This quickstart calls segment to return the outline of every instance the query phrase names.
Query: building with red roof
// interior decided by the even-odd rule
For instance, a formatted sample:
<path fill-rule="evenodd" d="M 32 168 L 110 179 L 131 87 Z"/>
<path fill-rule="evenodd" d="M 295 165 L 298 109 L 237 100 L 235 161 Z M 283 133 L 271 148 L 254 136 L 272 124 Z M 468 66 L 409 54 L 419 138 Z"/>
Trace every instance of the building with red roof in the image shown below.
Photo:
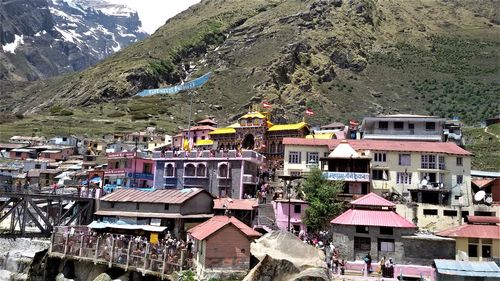
<path fill-rule="evenodd" d="M 491 216 L 468 216 L 468 223 L 441 231 L 436 234 L 439 236 L 454 238 L 456 241 L 456 245 L 457 259 L 461 260 L 466 259 L 472 261 L 487 261 L 500 258 L 500 218 Z"/>
<path fill-rule="evenodd" d="M 224 215 L 228 212 L 235 217 L 249 226 L 251 226 L 253 221 L 257 214 L 258 210 L 258 203 L 257 199 L 244 199 L 222 198 L 215 198 L 214 201 L 214 215 Z"/>
<path fill-rule="evenodd" d="M 248 226 L 234 217 L 230 216 L 214 216 L 213 218 L 188 230 L 188 235 L 193 241 L 194 264 L 197 276 L 201 280 L 207 280 L 211 278 L 222 279 L 238 275 L 245 276 L 250 267 L 250 243 L 255 239 L 259 238 L 261 234 Z"/>
<path fill-rule="evenodd" d="M 360 260 L 369 252 L 373 259 L 378 259 L 384 256 L 393 258 L 399 262 L 403 261 L 404 255 L 403 243 L 402 237 L 413 235 L 417 226 L 395 212 L 395 204 L 373 193 L 370 193 L 352 202 L 351 208 L 331 221 L 333 236 L 333 240 L 348 260 Z"/>

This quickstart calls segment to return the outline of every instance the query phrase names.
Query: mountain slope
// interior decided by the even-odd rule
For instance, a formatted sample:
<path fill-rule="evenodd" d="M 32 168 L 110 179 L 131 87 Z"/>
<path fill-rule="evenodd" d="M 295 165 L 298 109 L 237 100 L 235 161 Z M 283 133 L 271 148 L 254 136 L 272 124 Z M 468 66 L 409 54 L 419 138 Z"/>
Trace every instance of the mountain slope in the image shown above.
<path fill-rule="evenodd" d="M 195 111 L 200 115 L 213 114 L 228 121 L 234 120 L 251 104 L 265 99 L 273 103 L 273 113 L 276 121 L 299 119 L 306 107 L 312 107 L 318 114 L 309 121 L 318 123 L 376 114 L 404 112 L 433 114 L 448 117 L 457 116 L 471 124 L 500 112 L 497 96 L 500 91 L 500 26 L 499 1 L 466 2 L 460 1 L 348 0 L 285 1 L 259 0 L 205 0 L 170 20 L 152 36 L 119 52 L 86 71 L 35 84 L 23 91 L 15 93 L 6 105 L 15 111 L 33 113 L 59 105 L 67 107 L 78 107 L 110 102 L 117 112 L 125 112 L 134 119 L 170 117 L 173 123 L 181 124 L 187 121 L 187 110 L 175 110 L 187 102 L 186 96 L 153 97 L 118 101 L 132 96 L 141 90 L 179 83 L 183 79 L 198 76 L 209 70 L 215 71 L 214 77 L 206 86 L 199 90 L 194 102 Z"/>
<path fill-rule="evenodd" d="M 101 0 L 28 0 L 6 1 L 0 1 L 0 17 L 3 21 L 0 25 L 0 80 L 21 81 L 32 81 L 75 71 L 83 70 L 124 47 L 144 38 L 148 35 L 140 29 L 141 23 L 136 12 L 120 5 L 113 5 Z"/>

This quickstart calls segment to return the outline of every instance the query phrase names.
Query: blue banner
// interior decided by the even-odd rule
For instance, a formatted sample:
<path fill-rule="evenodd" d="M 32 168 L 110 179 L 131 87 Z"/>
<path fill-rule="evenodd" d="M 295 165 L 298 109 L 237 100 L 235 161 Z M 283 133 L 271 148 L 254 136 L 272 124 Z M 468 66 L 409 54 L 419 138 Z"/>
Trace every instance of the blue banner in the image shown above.
<path fill-rule="evenodd" d="M 166 88 L 154 89 L 144 90 L 138 93 L 137 96 L 144 97 L 159 94 L 175 94 L 181 91 L 194 89 L 200 87 L 206 83 L 209 79 L 213 73 L 209 72 L 204 75 L 200 77 L 180 85 L 178 85 L 171 87 Z"/>
<path fill-rule="evenodd" d="M 140 179 L 152 180 L 154 179 L 154 175 L 153 174 L 143 173 L 129 173 L 128 176 L 129 178 Z"/>

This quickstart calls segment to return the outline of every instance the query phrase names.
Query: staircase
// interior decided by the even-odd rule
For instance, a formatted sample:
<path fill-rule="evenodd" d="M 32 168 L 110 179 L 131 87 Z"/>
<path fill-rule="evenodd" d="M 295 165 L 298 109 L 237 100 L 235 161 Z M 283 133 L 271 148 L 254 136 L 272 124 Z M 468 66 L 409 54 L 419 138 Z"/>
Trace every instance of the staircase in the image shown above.
<path fill-rule="evenodd" d="M 274 230 L 278 230 L 279 229 L 275 221 L 275 215 L 273 207 L 271 203 L 268 203 L 264 204 L 259 204 L 257 217 L 256 215 L 253 225 L 256 227 L 260 227 L 264 229 L 269 232 Z"/>

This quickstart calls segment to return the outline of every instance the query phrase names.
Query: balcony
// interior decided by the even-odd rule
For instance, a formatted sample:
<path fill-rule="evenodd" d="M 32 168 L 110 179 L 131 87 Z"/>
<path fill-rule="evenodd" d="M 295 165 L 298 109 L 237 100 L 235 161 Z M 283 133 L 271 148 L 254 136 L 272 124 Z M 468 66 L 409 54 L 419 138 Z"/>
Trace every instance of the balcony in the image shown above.
<path fill-rule="evenodd" d="M 247 158 L 254 159 L 258 161 L 264 161 L 264 157 L 263 155 L 252 150 L 244 150 L 240 152 L 235 150 L 223 151 L 219 151 L 202 150 L 198 151 L 193 151 L 189 152 L 185 151 L 177 151 L 175 152 L 171 151 L 167 151 L 163 152 L 157 151 L 153 152 L 153 159 L 198 159 L 202 158 L 215 159 L 238 159 Z"/>
<path fill-rule="evenodd" d="M 246 184 L 257 184 L 259 179 L 257 179 L 259 178 L 253 175 L 244 174 L 243 177 L 243 183 Z"/>

